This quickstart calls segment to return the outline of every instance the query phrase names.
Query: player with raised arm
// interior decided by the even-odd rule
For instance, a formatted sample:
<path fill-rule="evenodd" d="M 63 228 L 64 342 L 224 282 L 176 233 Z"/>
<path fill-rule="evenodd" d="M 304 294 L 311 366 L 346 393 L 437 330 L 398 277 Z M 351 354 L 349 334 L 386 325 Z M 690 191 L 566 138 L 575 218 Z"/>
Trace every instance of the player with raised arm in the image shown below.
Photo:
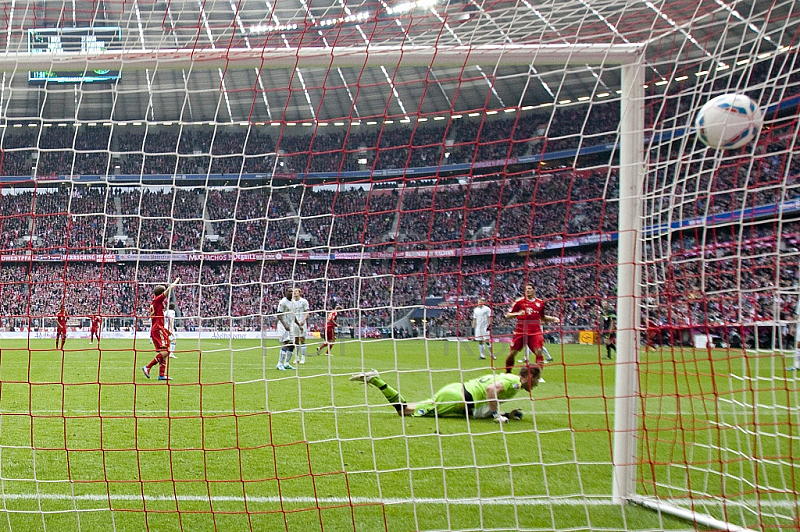
<path fill-rule="evenodd" d="M 158 380 L 164 380 L 168 381 L 172 379 L 166 375 L 166 369 L 169 352 L 169 333 L 165 326 L 164 319 L 164 314 L 165 304 L 171 292 L 180 282 L 180 278 L 177 278 L 173 283 L 166 287 L 163 285 L 157 285 L 154 289 L 154 297 L 150 307 L 151 329 L 150 337 L 156 351 L 156 357 L 147 365 L 141 368 L 146 378 L 150 379 L 150 369 L 157 364 L 159 365 L 159 375 Z"/>
<path fill-rule="evenodd" d="M 176 358 L 178 357 L 174 354 L 176 345 L 175 330 L 176 307 L 174 303 L 170 303 L 167 310 L 165 312 L 165 325 L 169 335 L 169 358 Z"/>
<path fill-rule="evenodd" d="M 490 333 L 490 329 L 492 321 L 492 313 L 491 308 L 487 305 L 484 298 L 479 298 L 476 306 L 473 310 L 472 323 L 474 338 L 479 344 L 480 359 L 486 359 L 486 347 L 488 344 L 490 357 L 495 360 L 495 355 L 493 354 Z"/>
<path fill-rule="evenodd" d="M 102 319 L 99 315 L 93 313 L 90 317 L 90 345 L 96 337 L 99 347 L 100 339 L 100 331 Z"/>
<path fill-rule="evenodd" d="M 67 314 L 63 303 L 56 317 L 56 321 L 57 327 L 56 332 L 55 345 L 56 349 L 60 349 L 63 350 L 67 334 Z M 59 344 L 59 339 L 60 341 L 60 347 Z"/>
<path fill-rule="evenodd" d="M 512 419 L 522 419 L 522 410 L 513 410 L 508 413 L 499 413 L 500 402 L 514 397 L 520 389 L 530 392 L 532 388 L 537 386 L 542 368 L 535 366 L 521 366 L 518 376 L 509 373 L 501 374 L 490 374 L 470 380 L 465 383 L 457 382 L 446 385 L 437 391 L 432 398 L 416 404 L 406 402 L 399 392 L 385 382 L 376 370 L 356 374 L 351 377 L 350 381 L 360 381 L 378 388 L 400 416 L 408 415 L 413 417 L 444 416 L 471 417 L 475 419 L 493 418 L 496 422 L 505 423 Z"/>
<path fill-rule="evenodd" d="M 324 341 L 317 347 L 316 351 L 317 355 L 321 354 L 323 347 L 325 350 L 325 355 L 329 356 L 336 340 L 336 329 L 338 326 L 337 318 L 339 313 L 344 307 L 337 305 L 334 310 L 329 313 L 327 317 L 323 334 Z"/>
<path fill-rule="evenodd" d="M 278 363 L 276 369 L 283 371 L 287 369 L 295 370 L 290 361 L 294 347 L 292 330 L 294 323 L 294 312 L 291 300 L 293 297 L 293 290 L 289 288 L 285 290 L 285 295 L 279 302 L 277 308 L 277 330 L 281 346 Z"/>
<path fill-rule="evenodd" d="M 544 337 L 541 325 L 545 323 L 560 323 L 559 317 L 545 315 L 545 301 L 536 298 L 535 286 L 527 282 L 524 289 L 526 294 L 514 302 L 510 311 L 505 314 L 506 318 L 517 318 L 517 323 L 506 360 L 506 372 L 511 373 L 517 353 L 527 346 L 535 356 L 536 364 L 541 367 L 544 360 L 543 353 Z M 544 382 L 541 378 L 539 382 Z"/>
<path fill-rule="evenodd" d="M 305 340 L 307 335 L 307 322 L 309 315 L 309 303 L 302 295 L 302 290 L 299 288 L 294 288 L 291 303 L 293 307 L 294 315 L 294 323 L 293 332 L 295 348 L 296 349 L 294 363 L 305 364 L 306 350 Z"/>

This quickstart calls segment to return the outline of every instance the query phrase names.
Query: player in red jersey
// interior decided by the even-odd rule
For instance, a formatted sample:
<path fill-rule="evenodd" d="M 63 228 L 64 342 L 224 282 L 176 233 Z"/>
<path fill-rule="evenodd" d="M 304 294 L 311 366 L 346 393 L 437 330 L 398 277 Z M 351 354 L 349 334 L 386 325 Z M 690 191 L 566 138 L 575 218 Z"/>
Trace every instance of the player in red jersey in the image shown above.
<path fill-rule="evenodd" d="M 56 317 L 57 325 L 55 344 L 56 349 L 64 350 L 64 344 L 66 339 L 67 331 L 67 313 L 63 304 Z M 59 339 L 60 341 L 60 347 L 59 344 Z"/>
<path fill-rule="evenodd" d="M 172 380 L 166 374 L 166 366 L 168 357 L 170 350 L 170 332 L 165 328 L 164 315 L 164 311 L 169 293 L 181 282 L 179 277 L 174 282 L 167 287 L 163 285 L 157 285 L 154 290 L 154 298 L 150 307 L 151 329 L 151 339 L 156 351 L 156 356 L 148 365 L 141 367 L 145 377 L 150 378 L 150 369 L 157 364 L 159 365 L 159 375 L 158 380 Z"/>
<path fill-rule="evenodd" d="M 514 364 L 515 357 L 526 345 L 535 354 L 537 366 L 542 366 L 544 359 L 543 354 L 544 338 L 541 323 L 557 323 L 561 321 L 556 317 L 545 315 L 545 301 L 537 299 L 534 286 L 528 282 L 525 286 L 525 296 L 516 300 L 509 312 L 505 314 L 505 318 L 517 317 L 517 325 L 514 332 L 512 341 L 506 361 L 506 372 L 511 374 Z"/>
<path fill-rule="evenodd" d="M 102 318 L 96 314 L 92 314 L 90 317 L 91 326 L 90 333 L 90 345 L 94 340 L 96 338 L 99 346 L 100 340 L 100 329 Z"/>
<path fill-rule="evenodd" d="M 341 306 L 337 305 L 333 311 L 329 313 L 325 324 L 324 337 L 324 342 L 317 347 L 317 355 L 321 354 L 323 347 L 325 350 L 325 354 L 330 356 L 330 351 L 335 342 L 336 336 L 335 331 L 338 326 L 337 319 L 338 312 L 342 310 Z"/>

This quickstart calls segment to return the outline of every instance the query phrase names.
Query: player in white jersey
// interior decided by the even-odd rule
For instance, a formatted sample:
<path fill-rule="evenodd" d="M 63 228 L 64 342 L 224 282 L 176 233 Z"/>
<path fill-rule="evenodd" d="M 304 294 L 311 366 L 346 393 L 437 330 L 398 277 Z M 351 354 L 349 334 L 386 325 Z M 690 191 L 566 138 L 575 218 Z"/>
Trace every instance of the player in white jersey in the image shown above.
<path fill-rule="evenodd" d="M 494 359 L 495 357 L 492 352 L 490 333 L 490 329 L 492 320 L 492 313 L 491 308 L 487 306 L 484 298 L 479 298 L 477 305 L 473 310 L 472 323 L 474 338 L 479 344 L 480 359 L 485 359 L 486 347 L 488 345 L 491 358 Z"/>
<path fill-rule="evenodd" d="M 174 303 L 169 303 L 168 310 L 164 311 L 165 327 L 168 331 L 170 344 L 169 345 L 169 358 L 176 358 L 178 357 L 174 354 L 176 345 L 175 328 L 175 322 L 176 312 Z"/>
<path fill-rule="evenodd" d="M 281 345 L 279 360 L 276 369 L 283 371 L 287 369 L 296 369 L 289 363 L 294 349 L 292 331 L 295 319 L 291 300 L 293 293 L 292 289 L 287 289 L 284 297 L 279 301 L 277 309 L 277 328 Z"/>
<path fill-rule="evenodd" d="M 300 352 L 295 351 L 294 363 L 304 364 L 305 360 L 307 347 L 305 341 L 308 330 L 309 304 L 307 300 L 302 297 L 302 290 L 296 287 L 293 292 L 292 304 L 294 312 L 295 327 L 293 329 L 294 342 Z"/>

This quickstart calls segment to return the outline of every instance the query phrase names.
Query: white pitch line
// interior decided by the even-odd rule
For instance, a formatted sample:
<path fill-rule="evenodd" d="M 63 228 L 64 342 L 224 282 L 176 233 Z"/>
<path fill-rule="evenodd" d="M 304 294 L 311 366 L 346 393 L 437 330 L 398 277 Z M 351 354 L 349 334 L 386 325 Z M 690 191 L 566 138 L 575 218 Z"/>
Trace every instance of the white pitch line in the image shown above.
<path fill-rule="evenodd" d="M 356 504 L 382 504 L 391 505 L 410 504 L 421 505 L 428 504 L 473 505 L 477 503 L 489 505 L 549 506 L 554 504 L 572 506 L 606 506 L 616 504 L 609 498 L 585 499 L 553 499 L 549 498 L 529 499 L 516 499 L 508 497 L 479 499 L 475 498 L 444 499 L 440 498 L 418 498 L 410 499 L 394 498 L 354 497 L 350 498 L 342 497 L 286 497 L 282 498 L 274 496 L 265 497 L 259 496 L 214 496 L 184 495 L 173 496 L 161 495 L 148 495 L 140 496 L 117 494 L 85 494 L 81 495 L 20 493 L 20 494 L 3 494 L 0 498 L 10 500 L 50 500 L 83 501 L 130 501 L 161 502 L 169 501 L 192 502 L 241 502 L 271 504 L 320 504 L 327 505 Z"/>
<path fill-rule="evenodd" d="M 0 493 L 0 499 L 9 500 L 87 501 L 92 502 L 118 501 L 123 502 L 139 501 L 152 502 L 204 502 L 217 503 L 222 502 L 249 503 L 272 504 L 344 505 L 384 504 L 388 506 L 412 504 L 416 506 L 430 505 L 471 506 L 477 504 L 488 506 L 525 506 L 548 507 L 554 506 L 595 507 L 620 506 L 610 498 L 603 497 L 587 498 L 554 498 L 550 497 L 532 498 L 499 497 L 491 498 L 461 498 L 455 499 L 433 498 L 419 498 L 335 497 L 301 497 L 251 496 L 243 497 L 239 496 L 159 495 L 91 494 L 74 495 L 46 493 Z M 704 500 L 699 506 L 711 507 L 734 506 L 754 507 L 757 503 L 760 508 L 797 508 L 799 503 L 792 501 L 768 501 L 764 500 L 730 501 L 716 501 Z M 690 501 L 679 501 L 671 500 L 673 504 L 687 507 L 691 505 Z M 92 509 L 81 509 L 77 511 L 87 511 Z"/>
<path fill-rule="evenodd" d="M 320 409 L 316 408 L 304 410 L 300 409 L 284 410 L 265 410 L 249 411 L 239 410 L 235 412 L 228 410 L 205 410 L 201 412 L 190 410 L 139 410 L 135 412 L 118 410 L 102 410 L 98 416 L 97 411 L 81 410 L 73 410 L 63 411 L 59 409 L 50 410 L 20 411 L 0 411 L 0 415 L 14 415 L 51 416 L 63 414 L 67 417 L 74 416 L 86 416 L 90 415 L 100 417 L 123 416 L 165 416 L 169 415 L 178 416 L 208 416 L 217 415 L 246 416 L 258 414 L 285 415 L 360 415 L 360 416 L 377 414 L 398 417 L 395 410 L 390 409 L 390 405 L 377 405 L 370 409 L 341 407 L 334 409 Z M 535 412 L 536 416 L 553 415 L 569 415 L 604 416 L 608 413 L 601 411 L 560 411 L 549 410 Z M 669 415 L 677 415 L 677 412 L 653 411 L 652 414 L 658 413 Z M 512 406 L 519 406 L 518 402 Z"/>
<path fill-rule="evenodd" d="M 201 412 L 197 410 L 176 409 L 152 410 L 140 409 L 135 411 L 127 410 L 101 410 L 99 414 L 97 410 L 75 409 L 37 409 L 29 411 L 9 410 L 0 410 L 0 415 L 28 415 L 51 416 L 55 415 L 76 416 L 146 416 L 150 415 L 157 416 L 173 415 L 178 416 L 229 415 L 244 416 L 258 414 L 266 414 L 279 415 L 287 414 L 298 415 L 352 415 L 385 414 L 397 417 L 397 413 L 387 404 L 380 404 L 365 408 L 360 404 L 358 408 L 345 406 L 335 407 L 313 407 L 305 409 L 300 408 L 285 410 L 228 410 L 206 409 Z M 609 415 L 604 411 L 568 410 L 537 410 L 534 414 L 538 416 L 557 415 L 583 415 L 588 416 Z M 685 412 L 661 410 L 649 410 L 646 414 L 678 415 Z M 518 407 L 524 403 L 519 398 L 513 402 L 509 402 L 509 406 Z M 738 413 L 752 415 L 748 412 L 737 412 L 732 410 L 721 412 L 725 414 L 734 414 Z M 767 417 L 773 417 L 773 413 L 761 411 L 758 416 Z M 719 423 L 715 419 L 707 418 L 711 423 Z"/>

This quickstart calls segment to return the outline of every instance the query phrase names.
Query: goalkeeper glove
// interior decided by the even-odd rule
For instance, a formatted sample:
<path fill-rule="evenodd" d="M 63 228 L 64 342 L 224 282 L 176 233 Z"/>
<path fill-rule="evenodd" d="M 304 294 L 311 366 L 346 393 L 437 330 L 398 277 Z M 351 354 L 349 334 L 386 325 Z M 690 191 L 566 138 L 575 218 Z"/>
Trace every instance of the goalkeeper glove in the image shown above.
<path fill-rule="evenodd" d="M 493 411 L 492 414 L 491 414 L 495 422 L 502 423 L 506 423 L 508 422 L 508 418 L 502 414 L 498 413 L 497 411 Z"/>

